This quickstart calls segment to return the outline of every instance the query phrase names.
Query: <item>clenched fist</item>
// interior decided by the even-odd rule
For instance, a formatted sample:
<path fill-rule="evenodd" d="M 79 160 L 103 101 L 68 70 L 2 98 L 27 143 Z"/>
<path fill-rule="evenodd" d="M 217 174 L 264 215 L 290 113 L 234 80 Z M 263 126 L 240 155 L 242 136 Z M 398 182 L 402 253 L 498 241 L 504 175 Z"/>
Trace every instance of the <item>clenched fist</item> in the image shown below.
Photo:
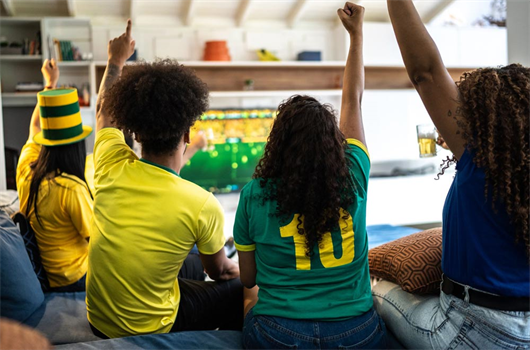
<path fill-rule="evenodd" d="M 46 59 L 41 69 L 46 85 L 44 85 L 48 88 L 56 88 L 60 73 L 57 65 L 55 59 L 52 58 L 51 60 Z"/>
<path fill-rule="evenodd" d="M 350 2 L 346 2 L 343 8 L 337 10 L 338 15 L 342 23 L 347 31 L 351 34 L 358 32 L 362 30 L 363 19 L 365 10 L 364 7 L 355 4 Z"/>

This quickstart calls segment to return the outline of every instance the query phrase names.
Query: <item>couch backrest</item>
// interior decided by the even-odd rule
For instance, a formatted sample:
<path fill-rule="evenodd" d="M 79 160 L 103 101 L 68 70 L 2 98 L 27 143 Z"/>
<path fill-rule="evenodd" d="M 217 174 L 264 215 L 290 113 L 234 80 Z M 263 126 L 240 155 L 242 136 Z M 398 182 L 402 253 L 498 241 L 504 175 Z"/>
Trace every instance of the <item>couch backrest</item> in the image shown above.
<path fill-rule="evenodd" d="M 36 275 L 33 270 L 32 265 L 27 254 L 23 240 L 17 227 L 6 213 L 0 210 L 0 314 L 5 317 L 23 322 L 39 308 L 44 303 L 44 295 Z"/>

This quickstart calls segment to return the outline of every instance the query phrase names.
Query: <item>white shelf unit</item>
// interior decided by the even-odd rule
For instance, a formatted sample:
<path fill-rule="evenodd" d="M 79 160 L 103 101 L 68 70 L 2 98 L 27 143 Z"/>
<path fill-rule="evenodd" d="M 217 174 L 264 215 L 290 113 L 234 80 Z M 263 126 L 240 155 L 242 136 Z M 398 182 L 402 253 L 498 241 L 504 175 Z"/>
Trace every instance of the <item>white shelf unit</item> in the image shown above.
<path fill-rule="evenodd" d="M 68 67 L 88 67 L 90 66 L 92 62 L 90 61 L 59 61 L 61 62 L 57 62 L 59 67 L 59 68 Z"/>
<path fill-rule="evenodd" d="M 0 32 L 10 42 L 20 42 L 27 38 L 31 41 L 40 31 L 41 37 L 41 55 L 18 55 L 0 54 L 0 74 L 2 85 L 2 92 L 1 96 L 2 106 L 0 117 L 1 132 L 5 138 L 0 143 L 0 160 L 4 157 L 4 146 L 20 150 L 27 137 L 29 121 L 33 108 L 37 102 L 37 92 L 15 92 L 17 82 L 43 82 L 41 68 L 45 59 L 53 57 L 48 50 L 48 35 L 50 39 L 69 40 L 83 52 L 92 52 L 92 31 L 89 19 L 69 18 L 10 18 L 3 17 L 0 21 Z M 94 66 L 91 61 L 59 61 L 60 72 L 59 85 L 75 85 L 80 89 L 84 83 L 88 83 L 92 88 L 95 79 Z M 94 126 L 95 104 L 95 96 L 91 94 L 90 106 L 81 107 L 81 113 L 84 123 Z M 6 175 L 2 175 L 0 181 L 0 189 L 5 189 L 4 181 Z M 87 147 L 92 147 L 89 142 Z M 4 173 L 3 167 L 0 174 Z"/>
<path fill-rule="evenodd" d="M 215 67 L 219 68 L 228 67 L 247 67 L 251 68 L 268 67 L 293 67 L 312 68 L 323 67 L 321 68 L 330 67 L 345 67 L 345 61 L 179 61 L 179 63 L 189 67 Z M 97 66 L 106 66 L 107 62 L 105 61 L 99 60 L 92 62 Z M 136 62 L 130 62 L 130 61 L 125 64 L 133 64 Z"/>
<path fill-rule="evenodd" d="M 2 55 L 0 58 L 1 61 L 41 61 L 42 59 L 42 55 Z"/>
<path fill-rule="evenodd" d="M 36 92 L 7 92 L 2 94 L 2 107 L 20 107 L 33 106 L 37 103 Z"/>

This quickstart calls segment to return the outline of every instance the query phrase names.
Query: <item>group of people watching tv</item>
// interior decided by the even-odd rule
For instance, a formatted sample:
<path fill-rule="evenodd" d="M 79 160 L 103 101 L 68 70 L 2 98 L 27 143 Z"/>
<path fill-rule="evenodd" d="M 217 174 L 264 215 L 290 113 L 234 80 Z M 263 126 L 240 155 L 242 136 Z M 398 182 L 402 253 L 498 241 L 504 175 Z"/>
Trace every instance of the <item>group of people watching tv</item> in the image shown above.
<path fill-rule="evenodd" d="M 344 348 L 380 349 L 400 343 L 407 348 L 459 349 L 522 348 L 530 347 L 529 204 L 529 163 L 530 69 L 517 64 L 473 70 L 454 83 L 411 0 L 387 0 L 389 13 L 409 77 L 453 156 L 444 166 L 456 163 L 456 173 L 443 209 L 442 289 L 439 296 L 413 295 L 386 281 L 370 285 L 366 209 L 370 159 L 363 128 L 361 106 L 364 84 L 363 47 L 363 7 L 349 2 L 336 12 L 351 40 L 345 69 L 339 124 L 333 107 L 308 96 L 295 95 L 281 103 L 262 157 L 251 180 L 241 191 L 233 232 L 240 263 L 226 257 L 223 209 L 213 194 L 180 177 L 179 172 L 189 158 L 190 128 L 208 108 L 209 89 L 190 69 L 171 60 L 132 64 L 121 74 L 135 47 L 129 19 L 125 32 L 108 43 L 108 62 L 98 95 L 93 165 L 88 165 L 84 140 L 93 130 L 82 123 L 75 89 L 56 89 L 59 73 L 55 60 L 45 61 L 42 71 L 47 84 L 32 115 L 28 141 L 22 150 L 16 175 L 21 209 L 34 229 L 51 292 L 86 291 L 87 315 L 93 333 L 103 338 L 192 330 L 230 329 L 243 331 L 244 348 Z M 125 143 L 124 132 L 141 144 L 141 158 Z"/>

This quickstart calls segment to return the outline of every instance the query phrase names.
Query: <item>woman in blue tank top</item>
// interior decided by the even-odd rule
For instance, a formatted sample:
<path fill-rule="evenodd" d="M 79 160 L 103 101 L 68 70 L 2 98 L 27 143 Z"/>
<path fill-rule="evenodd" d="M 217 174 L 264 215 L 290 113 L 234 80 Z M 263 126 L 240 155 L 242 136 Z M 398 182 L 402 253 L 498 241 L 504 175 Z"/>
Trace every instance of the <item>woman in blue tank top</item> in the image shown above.
<path fill-rule="evenodd" d="M 419 296 L 406 293 L 394 284 L 387 282 L 380 283 L 373 288 L 374 304 L 390 331 L 408 348 L 454 349 L 459 348 L 488 349 L 530 348 L 530 335 L 529 196 L 530 192 L 529 181 L 530 153 L 529 142 L 530 69 L 517 64 L 499 68 L 484 68 L 467 73 L 455 84 L 444 65 L 437 48 L 424 26 L 411 0 L 388 1 L 389 12 L 400 49 L 410 78 L 421 97 L 428 112 L 455 157 L 445 163 L 444 169 L 455 161 L 457 172 L 448 194 L 443 211 L 443 234 L 442 267 L 444 274 L 440 296 Z"/>

